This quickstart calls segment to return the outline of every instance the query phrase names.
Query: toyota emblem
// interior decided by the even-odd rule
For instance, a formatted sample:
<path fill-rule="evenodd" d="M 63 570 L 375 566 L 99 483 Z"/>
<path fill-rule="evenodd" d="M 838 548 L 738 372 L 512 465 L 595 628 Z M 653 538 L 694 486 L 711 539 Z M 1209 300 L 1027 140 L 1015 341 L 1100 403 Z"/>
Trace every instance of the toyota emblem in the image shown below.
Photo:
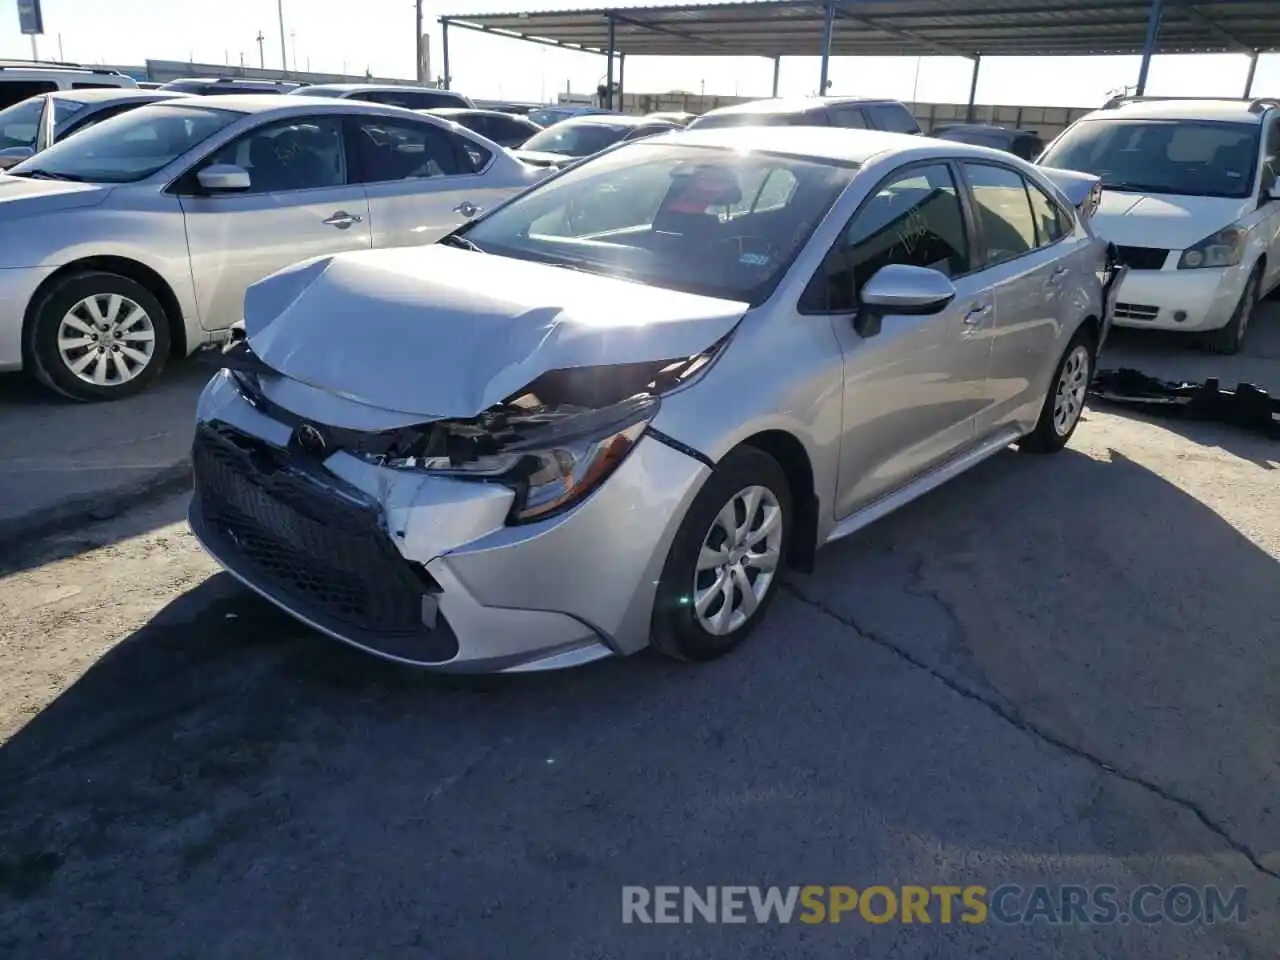
<path fill-rule="evenodd" d="M 327 441 L 320 429 L 311 424 L 303 424 L 297 428 L 296 437 L 298 444 L 303 450 L 316 455 L 323 454 L 327 449 Z"/>

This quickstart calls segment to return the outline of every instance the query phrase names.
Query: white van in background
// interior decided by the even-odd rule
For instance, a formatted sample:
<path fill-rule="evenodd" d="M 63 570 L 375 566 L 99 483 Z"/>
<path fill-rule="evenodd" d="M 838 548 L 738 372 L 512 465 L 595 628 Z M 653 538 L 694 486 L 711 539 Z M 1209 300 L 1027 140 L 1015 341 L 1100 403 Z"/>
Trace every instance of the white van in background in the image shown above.
<path fill-rule="evenodd" d="M 58 62 L 11 60 L 0 59 L 0 110 L 39 94 L 78 89 L 113 87 L 135 88 L 137 84 L 134 79 L 118 71 L 105 67 L 83 66 L 78 64 Z"/>

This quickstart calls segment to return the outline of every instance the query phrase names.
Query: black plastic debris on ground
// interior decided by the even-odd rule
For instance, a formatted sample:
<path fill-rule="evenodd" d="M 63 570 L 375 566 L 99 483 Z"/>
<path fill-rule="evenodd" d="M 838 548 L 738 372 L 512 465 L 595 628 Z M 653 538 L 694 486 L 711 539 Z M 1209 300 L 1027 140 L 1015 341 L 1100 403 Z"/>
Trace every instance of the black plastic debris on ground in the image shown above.
<path fill-rule="evenodd" d="M 1215 377 L 1201 383 L 1159 380 L 1132 368 L 1098 371 L 1089 390 L 1090 398 L 1150 412 L 1154 414 L 1203 421 L 1213 421 L 1256 432 L 1280 441 L 1280 398 L 1273 398 L 1264 390 L 1252 384 L 1239 383 L 1234 390 L 1223 390 Z"/>

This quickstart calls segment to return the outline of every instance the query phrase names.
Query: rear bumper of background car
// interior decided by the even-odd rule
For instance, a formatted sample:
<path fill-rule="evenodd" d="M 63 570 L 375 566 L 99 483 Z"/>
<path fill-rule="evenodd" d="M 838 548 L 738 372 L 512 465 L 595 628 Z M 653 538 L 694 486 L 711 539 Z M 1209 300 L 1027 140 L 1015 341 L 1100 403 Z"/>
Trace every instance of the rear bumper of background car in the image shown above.
<path fill-rule="evenodd" d="M 513 671 L 568 666 L 613 654 L 629 654 L 647 645 L 656 586 L 678 524 L 709 470 L 702 463 L 646 435 L 610 478 L 573 510 L 537 524 L 507 526 L 511 492 L 501 485 L 454 480 L 378 466 L 341 451 L 320 462 L 290 450 L 290 430 L 247 404 L 226 374 L 217 375 L 202 396 L 193 457 L 196 487 L 190 514 L 191 529 L 214 558 L 253 589 L 304 622 L 336 638 L 387 659 L 449 672 Z"/>

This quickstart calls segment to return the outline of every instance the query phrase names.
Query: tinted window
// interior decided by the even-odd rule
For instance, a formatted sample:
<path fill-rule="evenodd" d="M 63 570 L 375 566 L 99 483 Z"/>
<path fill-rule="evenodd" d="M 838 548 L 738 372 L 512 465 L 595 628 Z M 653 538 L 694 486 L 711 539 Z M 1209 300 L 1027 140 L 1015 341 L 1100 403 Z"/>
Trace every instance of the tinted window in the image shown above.
<path fill-rule="evenodd" d="M 283 192 L 343 185 L 347 182 L 346 163 L 340 119 L 323 117 L 267 124 L 221 148 L 206 164 L 233 164 L 249 170 L 251 182 L 250 193 Z"/>
<path fill-rule="evenodd" d="M 115 88 L 119 86 L 118 84 L 95 82 L 73 82 L 72 89 L 90 89 Z"/>
<path fill-rule="evenodd" d="M 1253 192 L 1255 166 L 1259 151 L 1260 125 L 1239 123 L 1180 119 L 1176 120 L 1081 120 L 1067 130 L 1040 160 L 1043 165 L 1091 173 L 1102 178 L 1104 188 L 1136 192 L 1231 197 L 1245 197 Z"/>
<path fill-rule="evenodd" d="M 45 93 L 56 91 L 58 87 L 56 83 L 48 81 L 34 81 L 6 80 L 0 79 L 0 109 L 16 104 L 30 97 Z"/>
<path fill-rule="evenodd" d="M 1265 198 L 1269 193 L 1276 182 L 1277 176 L 1280 172 L 1280 118 L 1273 118 L 1268 125 L 1264 148 L 1264 157 L 1261 184 L 1261 195 Z"/>
<path fill-rule="evenodd" d="M 585 157 L 603 150 L 624 138 L 633 129 L 628 125 L 616 125 L 598 122 L 566 120 L 538 133 L 527 141 L 523 148 L 530 151 L 546 152 L 575 157 Z"/>
<path fill-rule="evenodd" d="M 1008 260 L 1034 249 L 1036 242 L 1036 228 L 1025 182 L 1019 174 L 1007 168 L 984 164 L 964 163 L 963 167 L 973 193 L 978 217 L 986 247 L 985 266 L 991 266 Z"/>
<path fill-rule="evenodd" d="M 370 119 L 353 121 L 353 156 L 358 167 L 360 180 L 369 183 L 462 174 L 471 172 L 487 161 L 487 152 L 481 148 L 428 124 Z M 466 147 L 472 147 L 470 155 Z"/>
<path fill-rule="evenodd" d="M 20 174 L 30 166 L 67 179 L 100 182 L 132 182 L 144 179 L 179 158 L 243 116 L 240 112 L 203 107 L 151 104 L 119 115 L 54 145 L 30 160 L 11 168 L 10 174 Z"/>
<path fill-rule="evenodd" d="M 489 117 L 489 132 L 485 135 L 504 146 L 518 146 L 540 131 L 539 127 L 532 123 L 519 120 L 515 118 L 499 118 Z"/>
<path fill-rule="evenodd" d="M 953 278 L 970 270 L 969 247 L 958 190 L 946 164 L 912 167 L 886 181 L 858 210 L 840 243 L 832 250 L 804 296 L 807 309 L 852 312 L 856 307 L 857 297 L 863 285 L 878 269 L 889 264 L 905 264 L 935 269 Z"/>
<path fill-rule="evenodd" d="M 864 108 L 871 121 L 872 125 L 877 129 L 885 131 L 913 134 L 921 132 L 918 124 L 914 117 L 904 105 L 896 104 L 872 104 Z"/>
<path fill-rule="evenodd" d="M 1064 218 L 1056 203 L 1035 184 L 1027 182 L 1027 186 L 1036 233 L 1037 246 L 1045 246 L 1061 239 L 1065 232 Z"/>
<path fill-rule="evenodd" d="M 403 91 L 378 91 L 358 92 L 351 95 L 353 99 L 418 110 L 445 107 L 466 106 L 457 95 L 445 92 L 433 92 L 408 89 Z"/>
<path fill-rule="evenodd" d="M 844 128 L 867 129 L 868 123 L 861 107 L 837 106 L 829 109 L 833 125 Z"/>
<path fill-rule="evenodd" d="M 0 112 L 0 149 L 20 147 L 33 147 L 40 131 L 40 123 L 46 100 L 42 96 L 15 104 Z"/>
<path fill-rule="evenodd" d="M 652 141 L 639 141 L 543 182 L 466 228 L 465 235 L 489 254 L 556 264 L 639 281 L 650 285 L 757 303 L 769 294 L 852 176 L 852 168 L 761 154 L 747 154 Z M 776 174 L 791 186 L 782 205 L 769 209 L 743 206 L 753 184 L 769 185 Z"/>
<path fill-rule="evenodd" d="M 1022 159 L 1033 162 L 1044 148 L 1044 143 L 1039 137 L 1031 135 L 1022 135 L 1015 138 L 1011 151 Z"/>

